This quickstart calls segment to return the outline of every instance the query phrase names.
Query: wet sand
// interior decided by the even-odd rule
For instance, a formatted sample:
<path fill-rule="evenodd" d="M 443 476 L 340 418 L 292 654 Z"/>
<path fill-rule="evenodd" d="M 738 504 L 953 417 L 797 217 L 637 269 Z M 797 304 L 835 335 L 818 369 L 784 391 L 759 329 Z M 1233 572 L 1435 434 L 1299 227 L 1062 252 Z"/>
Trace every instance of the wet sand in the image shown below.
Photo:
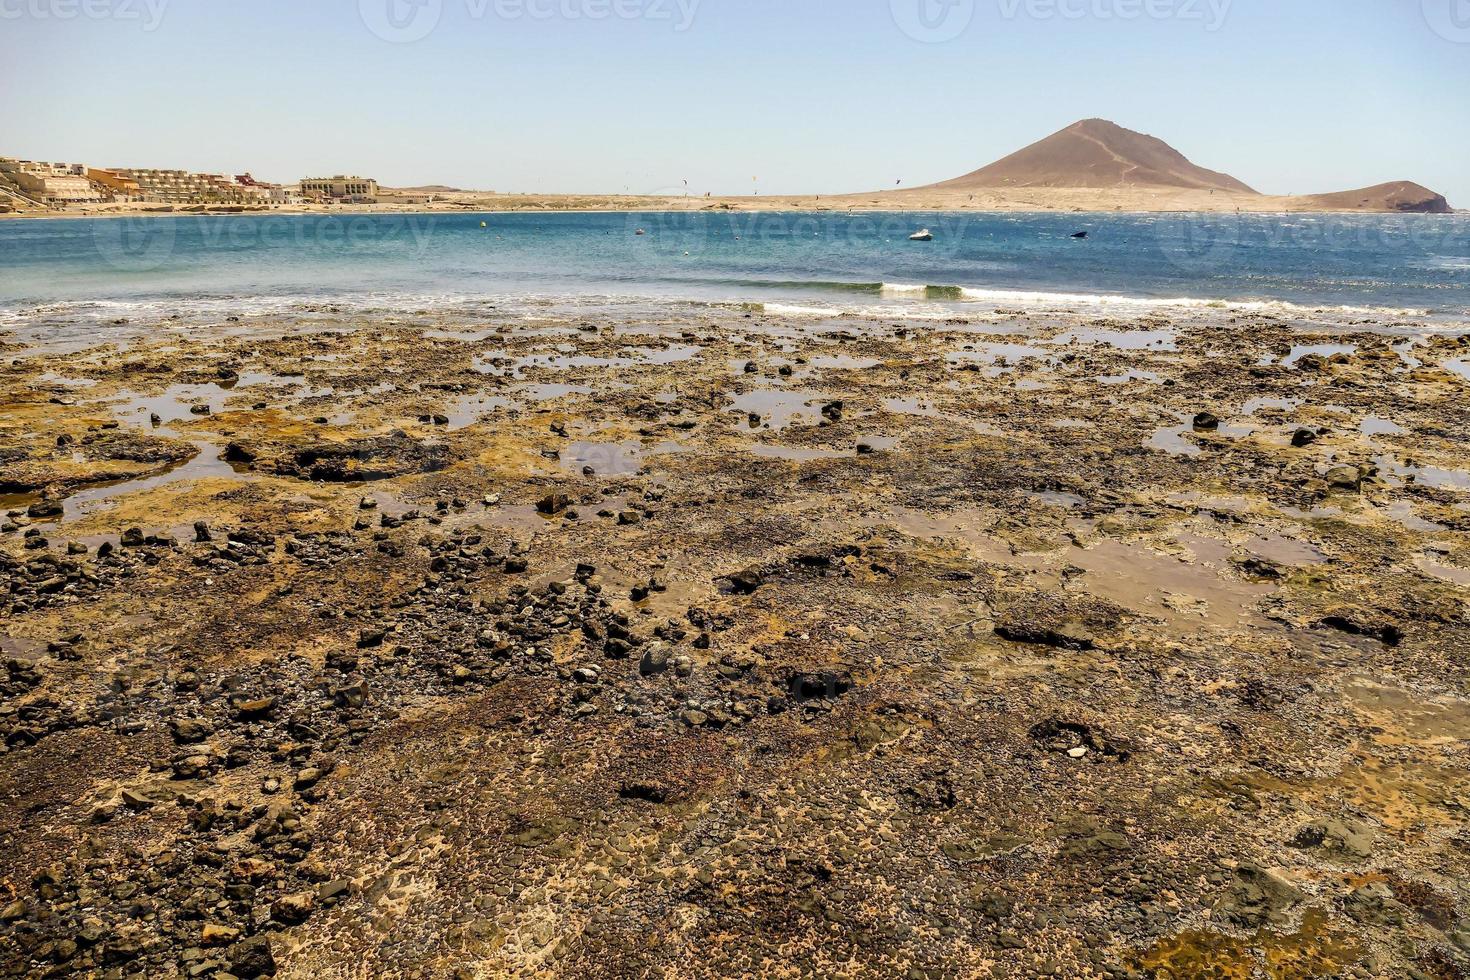
<path fill-rule="evenodd" d="M 1470 593 L 1467 328 L 1323 314 L 1295 322 L 1222 308 L 1102 319 L 1088 311 L 994 312 L 929 324 L 735 315 L 599 323 L 433 317 L 270 319 L 43 350 L 15 334 L 0 349 L 0 639 L 6 664 L 0 713 L 0 973 L 9 976 L 256 976 L 1455 977 L 1467 970 L 1470 759 L 1466 603 Z"/>

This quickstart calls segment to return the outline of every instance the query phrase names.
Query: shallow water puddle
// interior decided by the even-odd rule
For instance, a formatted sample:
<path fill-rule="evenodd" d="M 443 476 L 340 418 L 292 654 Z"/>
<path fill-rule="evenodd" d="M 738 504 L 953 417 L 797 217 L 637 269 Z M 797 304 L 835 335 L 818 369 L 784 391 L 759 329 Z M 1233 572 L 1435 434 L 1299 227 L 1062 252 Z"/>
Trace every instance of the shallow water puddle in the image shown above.
<path fill-rule="evenodd" d="M 595 390 L 589 386 L 561 384 L 543 383 L 519 386 L 514 390 L 517 394 L 522 395 L 529 400 L 537 402 L 551 401 L 571 395 L 591 395 Z"/>
<path fill-rule="evenodd" d="M 142 492 L 185 481 L 223 478 L 240 481 L 253 481 L 258 477 L 223 460 L 223 448 L 206 442 L 195 442 L 197 454 L 188 461 L 139 478 L 94 485 L 63 499 L 64 512 L 60 520 L 62 524 L 70 523 L 100 510 L 103 504 L 125 495 Z"/>
<path fill-rule="evenodd" d="M 976 510 L 962 509 L 943 516 L 896 507 L 891 514 L 891 526 L 913 537 L 960 542 L 975 559 L 1056 578 L 1046 586 L 1081 590 L 1131 610 L 1183 627 L 1204 625 L 1233 626 L 1248 622 L 1266 622 L 1253 612 L 1256 603 L 1274 590 L 1271 586 L 1243 581 L 1226 573 L 1230 548 L 1223 542 L 1199 535 L 1182 535 L 1167 544 L 1190 553 L 1192 560 L 1161 552 L 1146 542 L 1106 538 L 1084 549 L 1062 544 L 1050 552 L 1017 554 L 1009 545 L 985 530 L 994 524 Z M 1083 574 L 1071 579 L 1061 574 L 1066 566 L 1081 570 Z"/>
<path fill-rule="evenodd" d="M 934 514 L 906 507 L 894 507 L 888 517 L 888 524 L 910 537 L 934 540 L 953 540 L 961 542 L 976 559 L 996 563 L 1008 563 L 1015 559 L 1011 546 L 988 533 L 990 529 L 996 521 L 977 508 L 961 508 L 942 514 Z"/>
<path fill-rule="evenodd" d="M 1201 624 L 1232 626 L 1262 619 L 1252 614 L 1256 603 L 1274 590 L 1270 586 L 1247 582 L 1221 574 L 1229 551 L 1220 541 L 1186 534 L 1177 540 L 1196 555 L 1197 561 L 1187 561 L 1160 553 L 1145 542 L 1122 541 L 1110 538 L 1084 550 L 1073 549 L 1066 553 L 1066 562 L 1081 568 L 1087 573 L 1074 583 L 1084 590 L 1119 605 L 1178 625 Z"/>
<path fill-rule="evenodd" d="M 1195 491 L 1185 491 L 1169 494 L 1165 499 L 1169 504 L 1195 508 L 1200 511 L 1225 513 L 1237 515 L 1249 514 L 1253 507 L 1253 502 L 1244 497 L 1227 495 L 1213 495 Z"/>
<path fill-rule="evenodd" d="M 0 512 L 21 511 L 41 499 L 40 493 L 30 493 L 0 494 Z"/>
<path fill-rule="evenodd" d="M 1075 509 L 1084 506 L 1086 502 L 1084 498 L 1077 494 L 1060 491 L 1039 491 L 1026 494 L 1029 498 L 1042 504 L 1067 509 Z"/>
<path fill-rule="evenodd" d="M 821 369 L 842 370 L 867 370 L 879 365 L 883 362 L 877 358 L 861 358 L 848 355 L 816 355 L 810 359 L 809 364 L 813 367 Z"/>
<path fill-rule="evenodd" d="M 953 424 L 963 426 L 983 435 L 996 436 L 1006 436 L 1004 430 L 984 421 L 970 419 L 938 410 L 926 399 L 918 397 L 886 398 L 880 403 L 883 410 L 890 413 L 918 417 L 940 419 Z"/>
<path fill-rule="evenodd" d="M 1080 343 L 1110 346 L 1123 350 L 1154 350 L 1172 352 L 1177 351 L 1177 332 L 1172 329 L 1163 329 L 1124 331 L 1085 327 L 1067 331 L 1054 338 L 1052 342 L 1058 344 Z"/>
<path fill-rule="evenodd" d="M 1212 436 L 1230 439 L 1244 439 L 1256 434 L 1256 427 L 1242 424 L 1221 424 L 1217 429 L 1210 431 L 1195 429 L 1191 416 L 1180 414 L 1180 425 L 1164 427 L 1156 431 L 1144 444 L 1146 448 L 1168 453 L 1172 455 L 1192 457 L 1201 455 L 1204 449 L 1195 441 L 1188 439 L 1187 435 L 1196 434 L 1204 439 Z"/>
<path fill-rule="evenodd" d="M 564 519 L 560 516 L 549 516 L 541 514 L 534 505 L 506 505 L 493 508 L 484 514 L 486 522 L 492 526 L 510 530 L 536 533 L 560 526 Z"/>
<path fill-rule="evenodd" d="M 511 364 L 495 363 L 506 360 L 499 352 L 477 356 L 472 361 L 472 368 L 479 373 L 520 377 L 525 371 L 536 369 L 557 371 L 578 368 L 591 368 L 618 369 L 651 365 L 666 365 L 694 359 L 704 351 L 702 347 L 688 345 L 663 348 L 628 348 L 625 353 L 608 356 L 571 353 L 572 348 L 555 353 L 533 354 L 511 359 Z"/>
<path fill-rule="evenodd" d="M 810 448 L 788 447 L 765 444 L 758 444 L 749 447 L 749 451 L 754 455 L 763 458 L 776 459 L 794 462 L 802 462 L 843 458 L 853 456 L 854 452 L 850 452 L 820 448 Z"/>
<path fill-rule="evenodd" d="M 195 406 L 207 406 L 211 415 L 223 411 L 225 402 L 230 396 L 228 391 L 213 384 L 199 385 L 172 385 L 159 395 L 144 395 L 133 392 L 122 392 L 118 403 L 107 403 L 115 418 L 124 423 L 151 430 L 157 427 L 202 417 L 191 409 Z M 154 415 L 159 419 L 156 427 L 152 420 Z"/>
<path fill-rule="evenodd" d="M 1146 448 L 1177 456 L 1192 457 L 1202 455 L 1203 451 L 1199 445 L 1185 437 L 1193 432 L 1193 426 L 1186 422 L 1185 424 L 1163 428 L 1154 432 L 1144 444 Z"/>
<path fill-rule="evenodd" d="M 1444 469 L 1438 467 L 1415 464 L 1411 465 L 1400 463 L 1397 458 L 1389 455 L 1381 455 L 1375 458 L 1375 463 L 1381 471 L 1388 472 L 1402 479 L 1435 489 L 1470 491 L 1470 472 Z"/>
<path fill-rule="evenodd" d="M 1371 415 L 1364 418 L 1359 425 L 1359 432 L 1368 437 L 1406 434 L 1409 430 L 1387 419 L 1375 415 Z"/>
<path fill-rule="evenodd" d="M 1267 534 L 1254 537 L 1242 545 L 1243 550 L 1259 558 L 1289 566 L 1301 566 L 1326 563 L 1328 557 L 1310 543 L 1280 534 Z"/>
<path fill-rule="evenodd" d="M 1029 360 L 1039 360 L 1049 367 L 1055 363 L 1056 353 L 1051 350 L 1028 344 L 996 342 L 976 345 L 974 350 L 953 351 L 945 356 L 952 365 L 961 362 L 980 362 L 986 365 L 984 372 L 987 376 L 996 377 L 1014 370 L 1023 362 Z"/>
<path fill-rule="evenodd" d="M 572 442 L 561 451 L 560 461 L 563 468 L 583 473 L 590 468 L 590 475 L 603 476 L 630 475 L 641 471 L 647 456 L 686 452 L 689 448 L 675 442 L 662 442 L 652 446 L 645 446 L 636 439 L 622 442 Z"/>
<path fill-rule="evenodd" d="M 1156 372 L 1138 369 L 1130 369 L 1121 374 L 1100 376 L 1094 380 L 1101 384 L 1111 386 L 1123 385 L 1136 381 L 1140 381 L 1152 384 L 1161 383 L 1161 377 Z"/>
<path fill-rule="evenodd" d="M 1301 399 L 1290 398 L 1260 397 L 1246 402 L 1242 409 L 1242 415 L 1253 416 L 1265 409 L 1271 409 L 1286 412 L 1292 411 L 1301 405 Z"/>
<path fill-rule="evenodd" d="M 1418 517 L 1414 512 L 1412 503 L 1408 501 L 1395 501 L 1382 511 L 1386 516 L 1402 525 L 1408 530 L 1429 533 L 1434 533 L 1446 530 L 1444 525 Z"/>
<path fill-rule="evenodd" d="M 47 644 L 43 641 L 19 637 L 0 635 L 0 655 L 29 659 L 39 658 L 46 651 Z"/>
<path fill-rule="evenodd" d="M 1426 555 L 1417 560 L 1417 564 L 1419 568 L 1431 576 L 1456 585 L 1470 587 L 1470 568 L 1466 568 L 1444 564 L 1432 557 Z"/>
<path fill-rule="evenodd" d="M 1283 366 L 1290 367 L 1295 366 L 1301 359 L 1313 354 L 1328 358 L 1339 354 L 1354 355 L 1359 348 L 1354 344 L 1318 344 L 1294 346 L 1285 358 L 1278 362 L 1269 356 L 1263 359 L 1262 364 L 1267 365 L 1279 363 Z"/>
<path fill-rule="evenodd" d="M 482 421 L 483 416 L 499 410 L 514 407 L 515 403 L 510 399 L 499 396 L 484 396 L 466 395 L 454 399 L 446 409 L 445 414 L 448 419 L 448 430 L 456 431 Z"/>
<path fill-rule="evenodd" d="M 800 420 L 817 421 L 821 416 L 821 407 L 831 402 L 831 397 L 815 390 L 805 389 L 766 389 L 762 388 L 735 395 L 732 403 L 727 410 L 751 417 L 758 417 L 760 421 L 757 427 L 780 431 Z"/>
<path fill-rule="evenodd" d="M 1417 746 L 1454 744 L 1470 738 L 1470 701 L 1431 701 L 1422 699 L 1400 688 L 1390 687 L 1366 677 L 1355 677 L 1343 692 L 1348 705 L 1358 710 L 1369 722 L 1369 730 L 1374 732 L 1373 741 L 1381 745 Z"/>
<path fill-rule="evenodd" d="M 881 403 L 883 410 L 896 414 L 938 418 L 945 417 L 944 413 L 937 409 L 926 399 L 915 397 L 887 398 Z"/>

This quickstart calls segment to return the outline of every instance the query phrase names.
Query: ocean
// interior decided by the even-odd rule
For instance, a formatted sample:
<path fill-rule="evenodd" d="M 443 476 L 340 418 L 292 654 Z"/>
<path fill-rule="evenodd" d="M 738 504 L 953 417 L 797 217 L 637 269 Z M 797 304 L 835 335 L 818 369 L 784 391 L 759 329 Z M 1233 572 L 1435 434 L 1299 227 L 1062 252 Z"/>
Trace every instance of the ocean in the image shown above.
<path fill-rule="evenodd" d="M 312 310 L 328 304 L 340 310 L 522 313 L 529 315 L 662 314 L 682 304 L 732 306 L 791 316 L 863 315 L 938 319 L 1003 308 L 1092 308 L 1120 313 L 1177 306 L 1242 308 L 1294 313 L 1322 310 L 1447 321 L 1470 318 L 1470 215 L 1374 215 L 813 213 L 696 211 L 616 213 L 476 213 L 168 216 L 0 221 L 0 328 L 9 323 L 72 325 L 170 317 L 188 320 Z M 933 242 L 909 241 L 918 229 L 929 229 Z"/>

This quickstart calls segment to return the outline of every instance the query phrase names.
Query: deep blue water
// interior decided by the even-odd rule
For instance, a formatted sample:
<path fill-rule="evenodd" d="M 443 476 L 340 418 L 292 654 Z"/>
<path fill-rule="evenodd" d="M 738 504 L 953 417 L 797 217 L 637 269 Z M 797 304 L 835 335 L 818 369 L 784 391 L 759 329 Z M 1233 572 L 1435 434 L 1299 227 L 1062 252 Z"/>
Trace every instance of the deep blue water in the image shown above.
<path fill-rule="evenodd" d="M 771 310 L 859 310 L 889 314 L 946 315 L 974 303 L 996 306 L 1094 303 L 1144 306 L 1161 301 L 1281 303 L 1413 311 L 1452 317 L 1470 316 L 1470 215 L 1161 215 L 1033 214 L 543 213 L 494 214 L 208 216 L 0 221 L 0 311 L 8 320 L 39 315 L 111 316 L 284 309 L 323 302 L 368 308 L 418 309 L 489 303 L 501 308 L 647 303 L 652 309 L 671 300 L 767 304 Z M 909 242 L 908 235 L 922 226 L 934 232 L 933 243 Z"/>

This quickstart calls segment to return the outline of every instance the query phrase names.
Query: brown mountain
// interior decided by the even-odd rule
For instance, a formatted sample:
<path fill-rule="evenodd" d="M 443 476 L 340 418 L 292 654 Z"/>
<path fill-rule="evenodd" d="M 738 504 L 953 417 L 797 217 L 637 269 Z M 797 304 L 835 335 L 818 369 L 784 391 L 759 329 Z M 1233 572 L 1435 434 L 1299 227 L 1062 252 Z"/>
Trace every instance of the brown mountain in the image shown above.
<path fill-rule="evenodd" d="M 1228 175 L 1200 168 L 1161 140 L 1123 128 L 1102 118 L 1081 121 L 986 167 L 958 178 L 933 185 L 934 189 L 961 190 L 988 188 L 1112 188 L 1212 190 L 1243 194 L 1257 194 L 1252 188 Z"/>
<path fill-rule="evenodd" d="M 1428 213 L 1442 214 L 1451 213 L 1452 209 L 1445 197 L 1414 182 L 1401 181 L 1386 183 L 1356 190 L 1308 196 L 1305 200 L 1324 210 L 1359 210 L 1379 212 Z"/>

